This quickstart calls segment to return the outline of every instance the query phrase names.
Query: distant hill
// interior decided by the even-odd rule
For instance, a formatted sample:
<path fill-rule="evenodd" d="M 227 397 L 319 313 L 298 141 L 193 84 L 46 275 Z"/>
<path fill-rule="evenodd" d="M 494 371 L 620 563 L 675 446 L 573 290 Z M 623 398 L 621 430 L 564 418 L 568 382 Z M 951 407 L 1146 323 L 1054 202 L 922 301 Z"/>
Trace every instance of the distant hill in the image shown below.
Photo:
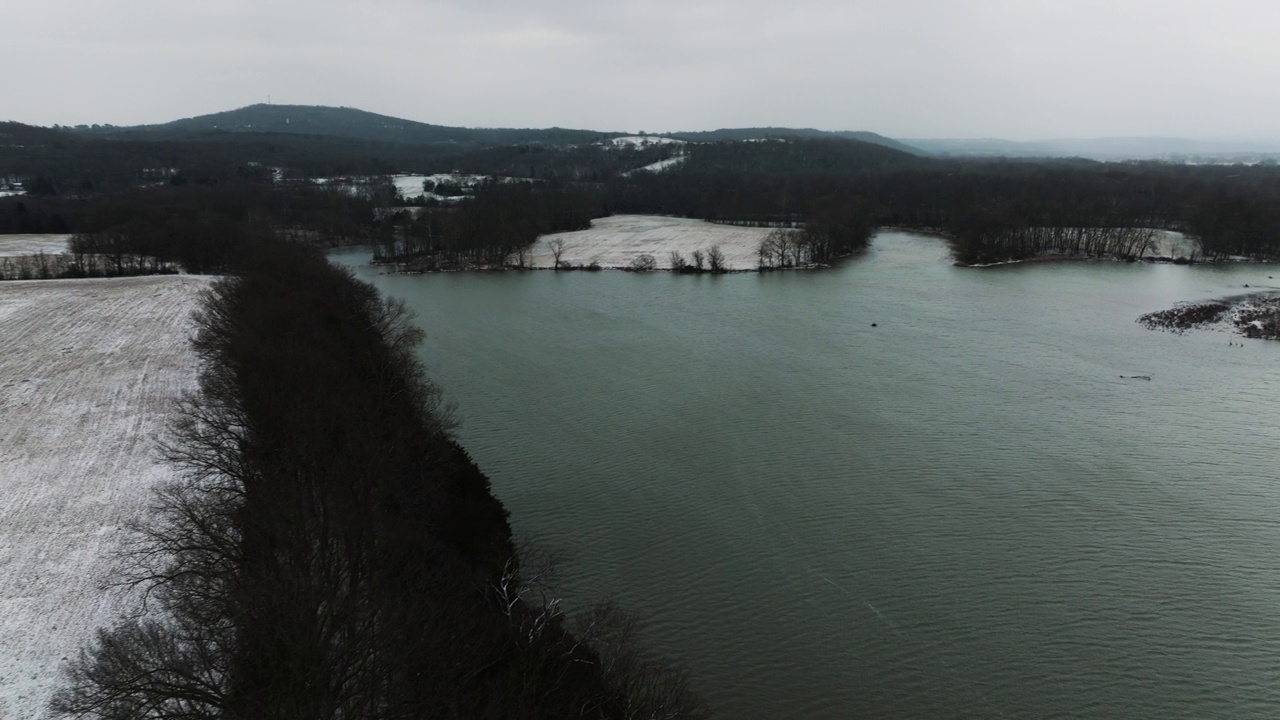
<path fill-rule="evenodd" d="M 1272 156 L 1280 152 L 1280 142 L 1227 142 L 1158 137 L 1106 137 L 1089 139 L 1059 139 L 1021 142 L 998 139 L 910 139 L 903 141 L 931 154 L 958 157 L 1012 157 L 1033 158 L 1056 157 L 1077 157 L 1098 160 L 1165 160 L 1182 162 L 1195 160 L 1212 161 L 1244 161 Z"/>
<path fill-rule="evenodd" d="M 242 108 L 158 124 L 125 127 L 101 126 L 73 128 L 77 133 L 103 137 L 145 140 L 179 140 L 202 139 L 212 134 L 242 134 L 312 136 L 405 145 L 453 146 L 459 150 L 517 145 L 567 146 L 589 144 L 620 136 L 627 133 L 556 128 L 536 129 L 490 128 L 470 128 L 435 125 L 344 107 L 256 104 Z M 661 136 L 701 143 L 750 140 L 768 138 L 857 140 L 917 155 L 926 154 L 921 149 L 871 132 L 859 131 L 823 131 L 810 128 L 788 128 L 767 127 L 669 133 Z"/>
<path fill-rule="evenodd" d="M 140 139 L 190 139 L 214 133 L 280 134 L 324 137 L 409 145 L 454 145 L 466 147 L 527 144 L 565 145 L 593 143 L 617 134 L 557 128 L 541 129 L 508 129 L 468 128 L 434 125 L 343 107 L 256 104 L 238 109 L 153 125 L 86 129 L 78 128 L 80 132 Z"/>
<path fill-rule="evenodd" d="M 0 148 L 19 148 L 29 146 L 51 144 L 57 142 L 65 142 L 74 140 L 69 134 L 60 130 L 35 126 L 14 122 L 0 122 Z"/>
<path fill-rule="evenodd" d="M 874 143 L 830 135 L 814 138 L 774 138 L 757 142 L 731 141 L 698 144 L 690 147 L 687 160 L 675 172 L 681 174 L 715 173 L 720 172 L 774 174 L 848 174 L 876 168 L 897 167 L 930 162 L 917 154 Z"/>
<path fill-rule="evenodd" d="M 666 136 L 691 142 L 714 142 L 739 141 L 774 138 L 809 139 L 835 138 L 856 140 L 889 148 L 916 155 L 928 154 L 917 147 L 868 131 L 825 131 L 809 128 L 755 127 L 669 133 Z"/>

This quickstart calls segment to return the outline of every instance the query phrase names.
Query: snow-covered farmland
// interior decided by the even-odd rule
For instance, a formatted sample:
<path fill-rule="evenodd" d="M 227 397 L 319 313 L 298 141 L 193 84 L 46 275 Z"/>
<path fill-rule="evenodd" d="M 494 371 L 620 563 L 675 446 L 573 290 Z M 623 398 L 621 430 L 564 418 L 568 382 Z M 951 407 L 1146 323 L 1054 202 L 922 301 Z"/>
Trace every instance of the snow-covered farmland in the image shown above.
<path fill-rule="evenodd" d="M 626 146 L 641 147 L 659 145 L 682 145 L 687 144 L 686 141 L 668 137 L 647 135 L 637 135 L 635 136 L 624 136 L 611 138 L 606 142 L 615 146 Z"/>
<path fill-rule="evenodd" d="M 737 270 L 757 269 L 759 244 L 772 229 L 723 225 L 692 219 L 652 216 L 618 215 L 594 220 L 590 229 L 542 236 L 534 245 L 531 256 L 532 267 L 549 268 L 555 266 L 550 244 L 556 241 L 564 242 L 561 262 L 575 266 L 597 264 L 603 268 L 626 268 L 641 254 L 653 255 L 659 269 L 670 269 L 670 252 L 677 251 L 690 261 L 693 250 L 705 250 L 717 244 L 724 254 L 726 268 Z"/>
<path fill-rule="evenodd" d="M 400 175 L 392 176 L 391 180 L 400 196 L 407 200 L 425 197 L 442 202 L 457 202 L 465 199 L 469 196 L 448 196 L 425 190 L 425 184 L 430 184 L 433 188 L 440 185 L 463 187 L 473 187 L 484 182 L 487 176 L 475 175 L 462 175 L 438 174 L 429 176 L 419 175 Z"/>
<path fill-rule="evenodd" d="M 153 484 L 170 476 L 170 471 L 157 462 L 154 443 L 181 392 L 195 388 L 196 363 L 187 343 L 192 308 L 209 279 L 190 276 L 0 283 L 0 718 L 40 718 L 64 664 L 99 626 L 111 624 L 122 609 L 119 595 L 103 590 L 112 568 L 111 556 L 124 536 L 123 526 L 144 516 Z"/>
<path fill-rule="evenodd" d="M 8 235 L 0 235 L 0 257 L 12 257 L 40 253 L 55 254 L 67 251 L 67 242 L 71 235 L 61 234 L 12 234 Z"/>

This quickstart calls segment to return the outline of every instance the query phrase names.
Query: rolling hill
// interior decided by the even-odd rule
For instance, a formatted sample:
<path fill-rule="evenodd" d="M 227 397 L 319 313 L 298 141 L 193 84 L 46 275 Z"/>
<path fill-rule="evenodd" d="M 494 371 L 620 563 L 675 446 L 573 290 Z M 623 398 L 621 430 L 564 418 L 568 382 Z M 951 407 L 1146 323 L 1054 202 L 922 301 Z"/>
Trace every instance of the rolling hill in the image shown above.
<path fill-rule="evenodd" d="M 596 142 L 616 133 L 556 128 L 542 129 L 511 129 L 465 128 L 428 124 L 345 107 L 255 104 L 238 109 L 183 119 L 161 124 L 126 127 L 101 128 L 86 131 L 91 133 L 154 139 L 189 139 L 214 133 L 271 134 L 314 136 L 410 145 L 433 145 L 484 146 L 530 144 L 565 145 Z"/>

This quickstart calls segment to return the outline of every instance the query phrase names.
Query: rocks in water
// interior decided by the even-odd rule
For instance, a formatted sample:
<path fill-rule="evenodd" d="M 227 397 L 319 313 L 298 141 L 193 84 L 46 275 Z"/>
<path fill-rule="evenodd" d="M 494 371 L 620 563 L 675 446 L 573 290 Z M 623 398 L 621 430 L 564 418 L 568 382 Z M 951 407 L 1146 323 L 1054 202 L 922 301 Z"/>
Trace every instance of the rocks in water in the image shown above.
<path fill-rule="evenodd" d="M 1280 339 L 1280 297 L 1263 297 L 1261 298 L 1252 298 L 1236 308 L 1232 320 L 1237 330 L 1246 337 L 1262 339 Z"/>
<path fill-rule="evenodd" d="M 1235 331 L 1246 337 L 1261 339 L 1280 339 L 1280 296 L 1253 295 L 1246 298 L 1227 299 L 1200 303 L 1181 303 L 1171 309 L 1144 314 L 1136 320 L 1149 329 L 1165 330 L 1180 333 L 1196 328 L 1201 328 L 1226 320 Z"/>
<path fill-rule="evenodd" d="M 1216 301 L 1204 303 L 1180 303 L 1171 309 L 1144 314 L 1136 320 L 1149 329 L 1167 330 L 1180 333 L 1193 328 L 1210 324 L 1219 321 L 1230 308 L 1225 302 Z"/>

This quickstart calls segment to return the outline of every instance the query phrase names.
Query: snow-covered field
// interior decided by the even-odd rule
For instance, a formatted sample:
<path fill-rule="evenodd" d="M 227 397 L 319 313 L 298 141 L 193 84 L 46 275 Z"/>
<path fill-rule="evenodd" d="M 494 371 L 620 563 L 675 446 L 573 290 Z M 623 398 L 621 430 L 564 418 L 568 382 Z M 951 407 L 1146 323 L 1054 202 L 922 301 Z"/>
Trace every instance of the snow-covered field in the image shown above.
<path fill-rule="evenodd" d="M 67 251 L 67 241 L 72 236 L 65 234 L 10 234 L 0 236 L 0 257 L 10 257 L 40 253 L 55 254 Z"/>
<path fill-rule="evenodd" d="M 440 184 L 453 185 L 460 187 L 472 187 L 485 181 L 488 176 L 474 175 L 464 175 L 438 174 L 429 176 L 419 175 L 400 175 L 392 176 L 391 180 L 401 197 L 407 200 L 423 197 L 427 197 L 442 202 L 456 202 L 466 199 L 468 196 L 448 196 L 426 191 L 423 184 L 429 182 L 433 187 Z"/>
<path fill-rule="evenodd" d="M 154 441 L 165 425 L 178 395 L 195 387 L 196 362 L 187 344 L 191 313 L 198 293 L 210 280 L 192 275 L 137 278 L 14 282 L 0 283 L 0 718 L 40 718 L 59 677 L 59 669 L 100 626 L 111 624 L 122 608 L 119 596 L 102 589 L 112 568 L 111 559 L 127 523 L 140 519 L 148 506 L 151 486 L 171 475 L 156 459 Z"/>
<path fill-rule="evenodd" d="M 647 135 L 637 135 L 635 136 L 624 136 L 611 138 L 606 142 L 615 146 L 636 146 L 640 147 L 656 145 L 680 145 L 687 144 L 686 141 L 667 137 Z"/>
<path fill-rule="evenodd" d="M 575 266 L 597 263 L 603 268 L 626 268 L 638 255 L 647 254 L 654 256 L 658 269 L 670 269 L 670 251 L 677 251 L 690 261 L 692 251 L 718 245 L 724 254 L 726 268 L 737 270 L 755 270 L 758 265 L 757 247 L 772 229 L 723 225 L 692 219 L 651 216 L 619 215 L 593 220 L 591 229 L 543 236 L 534 245 L 531 256 L 533 268 L 550 268 L 555 265 L 550 243 L 563 240 L 564 246 L 561 262 Z"/>

